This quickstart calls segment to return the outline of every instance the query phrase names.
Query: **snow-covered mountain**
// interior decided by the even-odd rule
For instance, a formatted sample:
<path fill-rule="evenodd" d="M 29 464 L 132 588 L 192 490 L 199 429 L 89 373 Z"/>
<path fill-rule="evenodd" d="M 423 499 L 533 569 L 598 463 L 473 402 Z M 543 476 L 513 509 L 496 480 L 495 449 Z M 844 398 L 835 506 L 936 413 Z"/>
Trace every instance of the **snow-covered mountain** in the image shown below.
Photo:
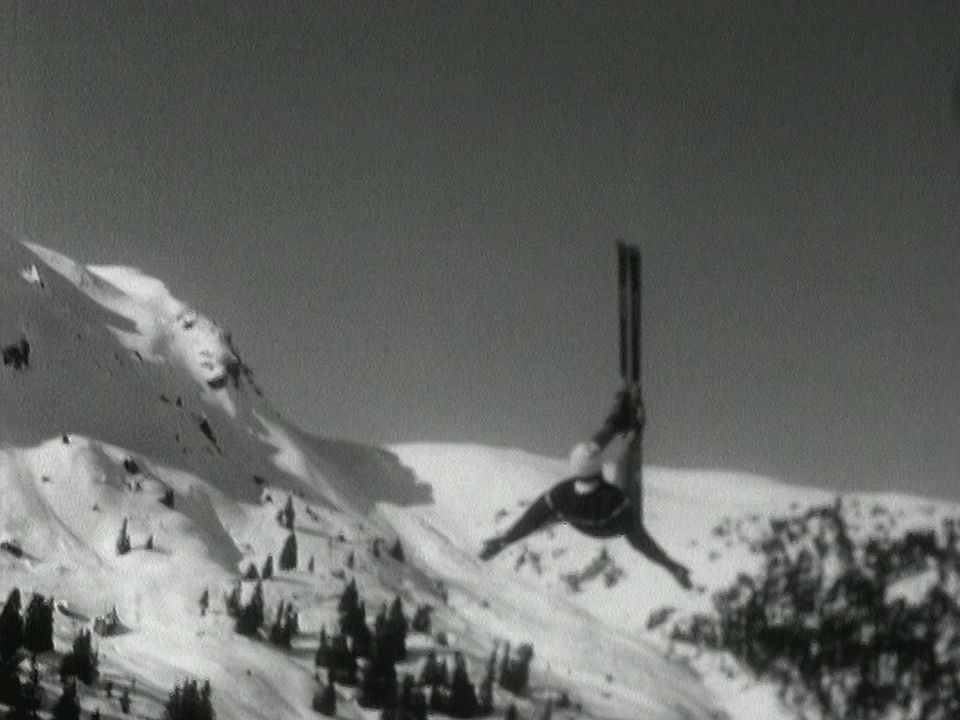
<path fill-rule="evenodd" d="M 647 475 L 647 515 L 651 530 L 669 552 L 692 568 L 696 588 L 688 593 L 618 540 L 596 541 L 561 527 L 530 539 L 487 565 L 476 558 L 480 540 L 514 517 L 520 506 L 564 475 L 565 462 L 516 451 L 477 446 L 407 445 L 387 449 L 311 436 L 280 417 L 264 396 L 227 331 L 172 296 L 162 283 L 130 268 L 85 266 L 41 246 L 0 239 L 0 345 L 9 349 L 0 368 L 0 540 L 18 552 L 0 552 L 0 594 L 15 587 L 57 598 L 56 650 L 66 650 L 79 628 L 115 605 L 126 632 L 98 639 L 103 677 L 132 690 L 135 715 L 159 718 L 168 691 L 185 676 L 210 678 L 220 718 L 316 718 L 310 704 L 315 687 L 313 659 L 321 626 L 335 626 L 337 598 L 352 577 L 371 609 L 399 595 L 408 611 L 421 604 L 433 605 L 433 636 L 420 636 L 404 669 L 414 669 L 428 649 L 465 655 L 476 683 L 495 642 L 532 643 L 535 651 L 530 694 L 522 699 L 497 689 L 497 716 L 512 702 L 529 719 L 550 699 L 569 695 L 572 707 L 554 709 L 553 717 L 691 720 L 726 717 L 754 719 L 789 717 L 772 687 L 756 682 L 722 658 L 675 661 L 665 635 L 645 629 L 650 613 L 667 605 L 682 613 L 709 609 L 711 593 L 760 563 L 747 548 L 771 515 L 832 500 L 828 493 L 742 475 L 650 469 Z M 289 652 L 236 634 L 222 600 L 246 567 L 278 553 L 288 533 L 276 520 L 288 497 L 293 497 L 300 564 L 264 583 L 268 610 L 284 599 L 299 608 L 301 631 Z M 954 509 L 905 496 L 884 499 L 908 523 L 932 523 Z M 85 710 L 101 709 L 102 717 L 123 717 L 116 700 L 95 688 L 81 688 Z M 351 688 L 339 688 L 338 717 L 375 718 L 379 713 L 358 707 Z M 407 558 L 402 562 L 374 550 L 378 538 L 401 542 Z M 114 543 L 126 519 L 134 550 L 119 557 Z M 211 592 L 211 612 L 201 618 L 197 602 L 205 588 Z M 46 681 L 55 697 L 52 668 Z"/>

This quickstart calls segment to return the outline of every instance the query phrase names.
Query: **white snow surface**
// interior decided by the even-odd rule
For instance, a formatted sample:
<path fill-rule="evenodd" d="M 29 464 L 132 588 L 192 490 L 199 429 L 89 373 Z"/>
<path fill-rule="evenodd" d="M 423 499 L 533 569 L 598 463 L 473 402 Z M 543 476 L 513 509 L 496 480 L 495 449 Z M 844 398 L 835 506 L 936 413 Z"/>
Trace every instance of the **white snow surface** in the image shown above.
<path fill-rule="evenodd" d="M 413 657 L 400 669 L 414 671 L 426 648 L 465 653 L 475 683 L 495 642 L 532 642 L 535 650 L 530 696 L 522 699 L 497 689 L 498 716 L 511 701 L 530 718 L 547 699 L 566 691 L 581 710 L 554 710 L 554 717 L 690 720 L 727 717 L 758 720 L 790 717 L 770 687 L 756 682 L 729 658 L 715 654 L 677 661 L 662 632 L 645 630 L 649 612 L 667 605 L 687 611 L 710 609 L 710 593 L 759 561 L 740 544 L 711 533 L 720 522 L 747 518 L 731 532 L 759 536 L 769 516 L 832 500 L 831 494 L 744 475 L 647 468 L 646 509 L 649 528 L 668 551 L 692 568 L 697 590 L 684 592 L 667 573 L 645 561 L 619 540 L 599 542 L 560 526 L 509 549 L 490 564 L 476 559 L 481 540 L 514 518 L 523 505 L 564 475 L 567 462 L 509 449 L 443 444 L 403 445 L 387 449 L 310 436 L 281 418 L 243 371 L 228 382 L 210 384 L 239 363 L 228 332 L 172 296 L 163 283 L 127 267 L 86 267 L 46 248 L 0 240 L 0 344 L 30 340 L 29 369 L 0 368 L 0 539 L 22 547 L 22 557 L 0 551 L 0 594 L 14 588 L 53 596 L 70 612 L 57 615 L 57 655 L 41 659 L 52 690 L 57 663 L 79 628 L 115 605 L 127 632 L 99 640 L 102 674 L 120 687 L 132 685 L 135 716 L 157 718 L 172 684 L 188 676 L 211 679 L 218 717 L 236 719 L 312 718 L 313 658 L 321 625 L 334 627 L 338 595 L 352 576 L 372 612 L 399 594 L 409 615 L 420 602 L 434 605 L 434 630 L 446 632 L 450 646 L 439 647 L 427 636 L 412 639 Z M 294 498 L 300 565 L 264 584 L 269 612 L 282 598 L 300 609 L 302 631 L 290 652 L 237 635 L 224 611 L 223 596 L 247 565 L 277 554 L 287 533 L 274 517 L 290 495 Z M 948 509 L 919 499 L 895 496 L 881 499 L 900 516 L 934 522 Z M 602 576 L 585 577 L 576 593 L 562 577 L 584 570 L 604 548 L 619 573 L 609 585 Z M 357 706 L 352 688 L 338 688 L 338 718 L 374 718 L 380 715 Z M 83 688 L 84 709 L 122 718 L 117 700 Z M 402 540 L 406 562 L 372 553 L 376 537 Z M 114 542 L 126 518 L 134 550 L 118 557 Z M 201 619 L 197 602 L 204 588 L 210 589 L 211 611 Z M 159 502 L 168 488 L 175 490 L 174 508 Z M 305 570 L 312 555 L 317 570 Z M 143 548 L 153 535 L 154 551 Z"/>

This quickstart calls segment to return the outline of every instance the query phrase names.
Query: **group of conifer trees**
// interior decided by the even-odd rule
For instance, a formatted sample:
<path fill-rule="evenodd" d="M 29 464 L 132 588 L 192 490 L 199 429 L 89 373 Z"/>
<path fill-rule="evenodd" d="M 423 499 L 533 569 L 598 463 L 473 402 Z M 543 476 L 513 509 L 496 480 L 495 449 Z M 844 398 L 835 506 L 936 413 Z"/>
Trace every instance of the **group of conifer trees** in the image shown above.
<path fill-rule="evenodd" d="M 44 704 L 39 656 L 54 650 L 54 602 L 35 592 L 24 612 L 20 589 L 13 588 L 0 614 L 0 702 L 10 708 L 5 716 L 6 720 L 36 720 Z M 76 682 L 91 686 L 99 679 L 99 655 L 93 644 L 93 637 L 89 629 L 81 629 L 60 664 L 59 672 L 62 688 L 59 698 L 48 708 L 52 720 L 81 720 L 81 705 Z M 201 686 L 194 680 L 188 680 L 174 688 L 165 706 L 164 720 L 214 720 L 209 680 Z M 119 699 L 120 709 L 127 715 L 131 708 L 129 688 L 125 688 Z M 26 682 L 20 679 L 20 665 L 25 656 L 30 656 L 30 669 Z M 108 680 L 106 684 L 107 697 L 112 697 L 113 683 Z M 101 714 L 97 708 L 89 717 L 93 720 L 100 720 Z"/>
<path fill-rule="evenodd" d="M 491 655 L 479 691 L 470 680 L 465 658 L 460 652 L 454 653 L 452 674 L 445 658 L 439 658 L 435 650 L 430 652 L 418 677 L 408 673 L 398 684 L 396 663 L 407 658 L 406 640 L 410 626 L 398 596 L 389 606 L 384 604 L 371 629 L 366 622 L 366 605 L 360 598 L 355 579 L 345 587 L 338 604 L 339 631 L 331 637 L 322 627 L 314 664 L 327 670 L 326 684 L 321 684 L 314 698 L 314 710 L 331 717 L 336 711 L 336 684 L 358 686 L 357 701 L 362 707 L 383 709 L 381 717 L 385 720 L 424 720 L 429 712 L 442 713 L 455 718 L 470 718 L 493 714 L 494 708 L 494 685 L 499 677 L 500 686 L 516 694 L 525 694 L 533 655 L 532 645 L 523 644 L 516 655 L 511 654 L 509 644 L 505 646 L 502 660 L 498 661 L 497 647 Z M 418 629 L 429 628 L 429 609 L 423 605 L 418 611 Z"/>
<path fill-rule="evenodd" d="M 295 527 L 296 512 L 292 496 L 288 496 L 287 501 L 282 509 L 277 512 L 276 519 L 279 525 L 289 531 L 282 548 L 277 562 L 279 570 L 295 570 L 298 566 L 298 548 Z M 405 552 L 399 537 L 386 550 L 386 540 L 380 536 L 372 541 L 371 552 L 373 557 L 378 560 L 384 552 L 391 557 L 401 563 L 406 561 Z M 247 579 L 269 579 L 273 574 L 273 556 L 269 555 L 262 570 L 258 570 L 254 564 L 249 565 L 245 575 Z M 345 563 L 349 569 L 354 568 L 355 556 L 352 550 L 347 557 Z M 315 568 L 315 559 L 311 556 L 307 564 L 308 571 L 312 573 Z M 339 539 L 341 543 L 345 541 L 344 534 L 340 532 Z M 306 511 L 311 514 L 309 506 Z M 312 517 L 316 518 L 315 512 Z"/>
<path fill-rule="evenodd" d="M 40 705 L 39 671 L 36 659 L 37 655 L 53 649 L 53 602 L 38 593 L 34 593 L 28 606 L 23 613 L 21 591 L 15 587 L 10 593 L 0 615 L 0 701 L 11 707 L 10 717 L 29 717 Z M 34 658 L 30 681 L 22 684 L 19 674 L 21 658 L 28 653 Z"/>
<path fill-rule="evenodd" d="M 211 700 L 212 691 L 209 680 L 205 680 L 202 686 L 194 679 L 186 679 L 182 685 L 176 684 L 165 705 L 164 720 L 215 720 L 215 714 Z"/>
<path fill-rule="evenodd" d="M 0 701 L 11 708 L 6 717 L 13 720 L 36 718 L 42 702 L 39 655 L 53 650 L 53 600 L 35 592 L 25 612 L 22 611 L 22 597 L 19 588 L 13 588 L 0 614 Z M 86 684 L 92 684 L 98 675 L 98 656 L 93 648 L 89 631 L 82 631 L 75 640 L 72 649 L 63 659 L 60 669 L 63 692 L 51 709 L 53 720 L 80 720 L 80 706 L 76 685 L 78 679 Z M 26 654 L 31 655 L 31 669 L 27 683 L 21 681 L 19 674 L 21 659 Z"/>
<path fill-rule="evenodd" d="M 357 701 L 361 706 L 369 708 L 384 708 L 384 717 L 391 710 L 399 711 L 402 705 L 407 717 L 426 718 L 427 705 L 423 692 L 405 679 L 402 691 L 397 680 L 396 663 L 407 657 L 406 641 L 410 623 L 404 614 L 401 600 L 397 596 L 388 608 L 385 603 L 377 616 L 372 630 L 366 622 L 366 603 L 360 599 L 356 583 L 353 579 L 345 588 L 338 605 L 340 631 L 331 638 L 327 634 L 325 627 L 321 629 L 320 642 L 315 659 L 316 665 L 327 669 L 327 684 L 320 687 L 314 699 L 314 709 L 326 715 L 334 715 L 336 705 L 335 683 L 358 686 Z"/>
<path fill-rule="evenodd" d="M 238 579 L 232 590 L 225 598 L 227 613 L 236 620 L 235 628 L 238 633 L 250 637 L 258 637 L 266 619 L 266 611 L 262 580 L 258 580 L 250 599 L 245 605 L 242 601 L 242 582 Z M 291 648 L 292 640 L 299 631 L 299 615 L 292 603 L 287 603 L 281 600 L 276 611 L 275 618 L 266 635 L 270 641 L 282 647 Z M 205 612 L 204 598 L 210 599 L 206 591 L 201 600 L 201 612 Z"/>

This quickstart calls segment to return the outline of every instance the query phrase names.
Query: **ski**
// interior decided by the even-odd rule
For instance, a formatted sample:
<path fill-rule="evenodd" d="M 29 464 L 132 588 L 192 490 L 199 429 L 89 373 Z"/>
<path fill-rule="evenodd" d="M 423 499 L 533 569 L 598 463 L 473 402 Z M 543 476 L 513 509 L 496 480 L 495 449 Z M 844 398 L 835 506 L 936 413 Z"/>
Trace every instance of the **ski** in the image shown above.
<path fill-rule="evenodd" d="M 641 284 L 642 259 L 638 248 L 632 247 L 630 251 L 630 283 L 631 327 L 630 331 L 631 341 L 631 357 L 630 380 L 631 384 L 635 384 L 639 387 L 641 379 Z"/>
<path fill-rule="evenodd" d="M 620 240 L 617 244 L 618 260 L 618 285 L 620 352 L 620 371 L 624 389 L 641 402 L 641 376 L 642 372 L 641 351 L 641 335 L 642 259 L 639 249 Z M 630 469 L 629 474 L 635 480 L 628 484 L 625 491 L 636 509 L 638 517 L 642 522 L 643 505 L 642 488 L 642 435 L 631 444 L 629 463 Z"/>
<path fill-rule="evenodd" d="M 628 376 L 629 358 L 628 328 L 629 324 L 629 293 L 627 283 L 628 277 L 629 247 L 620 240 L 617 244 L 618 260 L 618 284 L 620 372 L 622 380 L 626 384 Z"/>
<path fill-rule="evenodd" d="M 620 351 L 620 372 L 624 385 L 628 387 L 640 383 L 642 366 L 641 359 L 641 320 L 642 258 L 638 248 L 618 240 L 617 244 L 618 258 L 618 284 Z"/>

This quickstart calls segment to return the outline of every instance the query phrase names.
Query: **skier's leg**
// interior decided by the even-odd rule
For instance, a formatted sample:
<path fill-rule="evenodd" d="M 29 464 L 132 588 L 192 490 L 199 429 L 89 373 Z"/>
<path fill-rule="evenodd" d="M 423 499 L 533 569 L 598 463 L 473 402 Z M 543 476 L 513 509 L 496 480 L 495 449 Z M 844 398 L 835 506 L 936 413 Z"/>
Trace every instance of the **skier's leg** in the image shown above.
<path fill-rule="evenodd" d="M 547 499 L 547 493 L 537 498 L 515 522 L 502 534 L 489 539 L 485 542 L 480 554 L 480 559 L 487 560 L 492 558 L 508 546 L 553 523 L 559 518 Z"/>
<path fill-rule="evenodd" d="M 653 539 L 640 522 L 632 523 L 632 529 L 628 529 L 625 536 L 632 547 L 640 552 L 653 562 L 663 567 L 671 573 L 682 587 L 689 589 L 692 585 L 689 577 L 690 573 L 689 569 L 669 557 L 662 547 Z"/>
<path fill-rule="evenodd" d="M 596 444 L 598 448 L 603 449 L 618 435 L 625 435 L 638 427 L 642 428 L 645 419 L 637 385 L 629 385 L 623 387 L 617 392 L 613 406 L 599 429 L 591 437 L 591 441 Z"/>
<path fill-rule="evenodd" d="M 637 522 L 642 524 L 643 512 L 642 471 L 642 430 L 636 429 L 627 436 L 626 443 L 617 460 L 616 469 L 615 484 L 622 490 L 634 509 Z"/>

